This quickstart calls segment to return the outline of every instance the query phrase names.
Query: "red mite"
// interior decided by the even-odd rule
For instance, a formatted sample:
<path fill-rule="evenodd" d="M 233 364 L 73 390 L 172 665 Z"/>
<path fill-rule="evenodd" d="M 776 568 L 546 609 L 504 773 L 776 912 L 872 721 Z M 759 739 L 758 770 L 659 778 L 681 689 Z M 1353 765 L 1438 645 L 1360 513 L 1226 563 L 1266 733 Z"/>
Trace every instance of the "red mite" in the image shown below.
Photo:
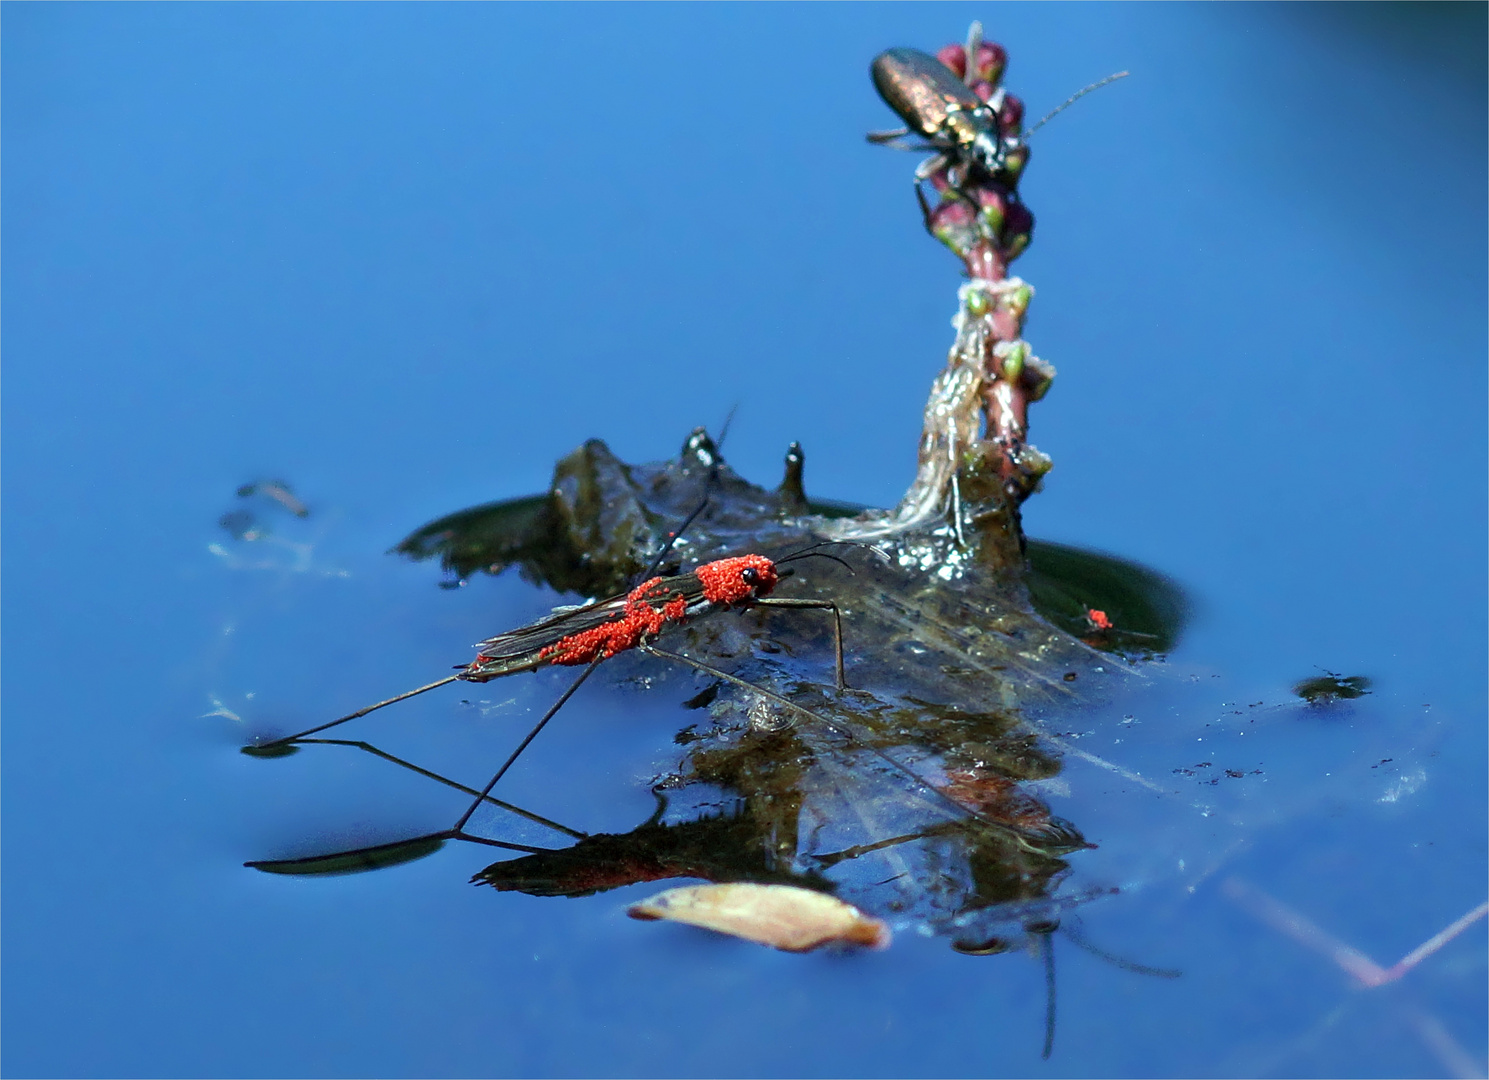
<path fill-rule="evenodd" d="M 1088 608 L 1085 613 L 1087 621 L 1093 630 L 1102 631 L 1111 631 L 1115 625 L 1105 612 L 1101 610 Z"/>
<path fill-rule="evenodd" d="M 478 655 L 457 677 L 466 681 L 483 682 L 509 674 L 551 665 L 580 665 L 626 652 L 657 636 L 667 626 L 721 609 L 758 603 L 772 591 L 780 577 L 774 562 L 764 556 L 752 554 L 716 560 L 682 575 L 650 578 L 627 593 L 579 607 L 563 610 L 537 622 L 481 642 Z"/>

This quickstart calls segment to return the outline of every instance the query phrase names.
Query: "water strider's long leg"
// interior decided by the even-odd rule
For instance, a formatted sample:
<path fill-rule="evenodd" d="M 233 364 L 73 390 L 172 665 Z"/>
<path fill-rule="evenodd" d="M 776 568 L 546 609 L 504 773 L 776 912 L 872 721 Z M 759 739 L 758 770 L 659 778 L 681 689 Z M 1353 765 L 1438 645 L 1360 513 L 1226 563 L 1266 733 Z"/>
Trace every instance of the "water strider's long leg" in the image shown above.
<path fill-rule="evenodd" d="M 285 745 L 366 715 L 370 713 L 458 680 L 459 674 L 449 676 L 421 687 L 403 693 L 363 708 L 332 721 L 311 728 L 292 735 L 285 736 L 257 745 L 253 749 L 260 751 L 274 747 Z"/>
<path fill-rule="evenodd" d="M 464 833 L 464 827 L 479 807 L 488 801 L 577 838 L 586 836 L 491 797 L 489 793 L 546 725 L 608 655 L 602 652 L 594 658 L 536 724 L 479 793 L 471 789 L 384 752 L 362 741 L 306 738 L 385 707 L 459 680 L 464 671 L 379 702 L 323 724 L 246 749 L 252 752 L 287 746 L 299 741 L 352 745 L 475 796 L 473 801 L 451 829 L 406 840 L 354 849 L 331 856 L 317 856 L 291 860 L 252 861 L 244 865 L 274 872 L 296 872 L 287 868 L 325 862 L 329 859 L 340 859 L 355 863 L 360 860 L 366 869 L 381 865 L 376 855 L 425 842 L 439 844 L 448 839 L 460 839 L 530 853 L 548 850 L 524 845 L 516 845 Z M 677 528 L 671 531 L 641 578 L 653 576 L 680 535 L 706 508 L 718 478 L 718 464 L 713 463 L 705 479 L 702 500 Z"/>
<path fill-rule="evenodd" d="M 763 598 L 755 601 L 752 606 L 762 606 L 803 609 L 810 608 L 832 610 L 835 622 L 835 640 L 836 684 L 839 691 L 847 689 L 845 680 L 842 623 L 840 610 L 834 602 L 826 600 L 775 598 Z"/>
<path fill-rule="evenodd" d="M 595 657 L 537 723 L 497 771 L 454 826 L 454 831 L 459 834 L 494 787 L 546 725 L 607 656 L 602 653 Z M 716 465 L 705 480 L 703 496 L 698 505 L 668 537 L 642 576 L 643 580 L 654 574 L 683 531 L 701 514 L 708 504 L 717 475 Z"/>
<path fill-rule="evenodd" d="M 603 661 L 605 655 L 596 656 L 546 712 L 488 782 L 454 826 L 452 831 L 461 834 L 464 827 L 494 787 L 546 725 Z"/>
<path fill-rule="evenodd" d="M 459 680 L 463 676 L 461 672 L 378 702 L 326 723 L 254 746 L 253 751 L 262 751 L 287 745 L 361 717 L 383 708 Z M 672 549 L 677 539 L 703 511 L 711 498 L 712 488 L 717 479 L 716 464 L 705 479 L 703 496 L 699 503 L 677 528 L 671 532 L 641 577 L 645 579 L 652 576 Z M 524 669 L 512 669 L 511 674 Z"/>
<path fill-rule="evenodd" d="M 1115 955 L 1095 945 L 1074 925 L 1069 920 L 1061 924 L 1061 931 L 1077 946 L 1118 968 L 1137 974 L 1169 979 L 1181 977 L 1182 973 L 1179 969 L 1161 968 L 1132 961 Z"/>

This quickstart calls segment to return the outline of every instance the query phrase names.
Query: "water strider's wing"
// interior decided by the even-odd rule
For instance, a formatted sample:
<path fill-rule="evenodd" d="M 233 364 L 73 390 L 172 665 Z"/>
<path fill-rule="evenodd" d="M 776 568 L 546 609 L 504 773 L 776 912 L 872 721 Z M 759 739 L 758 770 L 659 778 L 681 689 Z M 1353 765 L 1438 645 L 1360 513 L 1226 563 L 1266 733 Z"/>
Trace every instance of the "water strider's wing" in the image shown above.
<path fill-rule="evenodd" d="M 547 662 L 541 653 L 565 639 L 616 622 L 625 616 L 628 603 L 643 603 L 658 611 L 671 601 L 681 599 L 686 610 L 704 599 L 702 583 L 693 573 L 654 578 L 627 594 L 620 594 L 585 605 L 557 609 L 550 615 L 531 624 L 479 642 L 477 658 L 471 665 L 472 674 L 484 679 L 535 668 Z"/>

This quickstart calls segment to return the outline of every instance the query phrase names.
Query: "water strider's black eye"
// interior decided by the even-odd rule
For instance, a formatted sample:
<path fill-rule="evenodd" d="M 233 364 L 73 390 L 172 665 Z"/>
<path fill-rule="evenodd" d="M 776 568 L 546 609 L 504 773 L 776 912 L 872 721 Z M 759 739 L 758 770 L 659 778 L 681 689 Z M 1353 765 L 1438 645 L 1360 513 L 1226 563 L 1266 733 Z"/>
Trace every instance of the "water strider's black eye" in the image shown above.
<path fill-rule="evenodd" d="M 745 584 L 753 587 L 759 584 L 760 580 L 760 576 L 757 570 L 753 567 L 746 567 L 740 572 L 741 579 Z"/>

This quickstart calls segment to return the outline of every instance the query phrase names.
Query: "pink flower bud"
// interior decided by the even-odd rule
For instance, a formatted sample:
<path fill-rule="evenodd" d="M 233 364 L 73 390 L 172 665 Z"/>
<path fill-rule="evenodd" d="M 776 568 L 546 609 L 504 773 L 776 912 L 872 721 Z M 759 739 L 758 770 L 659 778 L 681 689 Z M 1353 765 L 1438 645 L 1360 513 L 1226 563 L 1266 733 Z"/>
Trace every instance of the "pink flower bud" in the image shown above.
<path fill-rule="evenodd" d="M 979 80 L 994 84 L 1001 80 L 1007 61 L 1006 51 L 998 43 L 983 41 L 978 49 L 974 64 L 974 75 Z"/>
<path fill-rule="evenodd" d="M 943 47 L 936 55 L 938 60 L 957 74 L 959 78 L 965 79 L 966 69 L 966 57 L 964 45 L 959 44 L 954 44 Z"/>
<path fill-rule="evenodd" d="M 1030 150 L 1027 144 L 1021 143 L 1008 149 L 1004 156 L 1006 170 L 1010 178 L 1010 183 L 1016 185 L 1018 180 L 1027 164 L 1030 154 Z"/>
<path fill-rule="evenodd" d="M 1019 133 L 1022 127 L 1024 112 L 1024 106 L 1022 100 L 1010 94 L 1005 96 L 1003 103 L 999 111 L 998 120 L 1000 131 L 1003 135 L 1015 134 Z"/>
<path fill-rule="evenodd" d="M 950 226 L 965 227 L 971 225 L 974 219 L 974 210 L 965 199 L 953 198 L 942 202 L 932 213 L 933 226 Z"/>
<path fill-rule="evenodd" d="M 1034 216 L 1021 202 L 1013 202 L 1004 209 L 1004 236 L 1014 236 L 1020 234 L 1031 234 L 1034 226 Z"/>

